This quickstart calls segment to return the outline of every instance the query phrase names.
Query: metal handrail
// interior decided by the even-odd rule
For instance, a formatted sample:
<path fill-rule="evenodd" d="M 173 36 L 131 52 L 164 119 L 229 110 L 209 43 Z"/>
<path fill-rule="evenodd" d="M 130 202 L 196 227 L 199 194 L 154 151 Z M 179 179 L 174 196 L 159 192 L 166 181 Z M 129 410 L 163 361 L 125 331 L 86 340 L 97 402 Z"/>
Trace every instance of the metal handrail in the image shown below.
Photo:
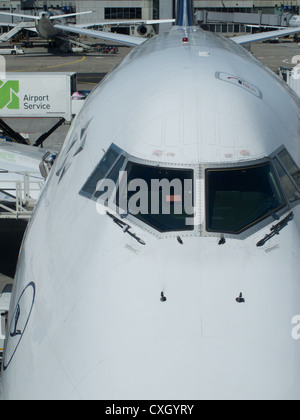
<path fill-rule="evenodd" d="M 8 171 L 4 174 L 10 174 L 19 175 L 21 179 L 13 180 L 8 179 L 2 180 L 0 178 L 0 191 L 9 196 L 9 199 L 0 201 L 0 218 L 13 218 L 20 219 L 18 218 L 28 219 L 30 218 L 38 197 L 43 188 L 44 184 L 43 180 L 40 178 L 41 174 L 38 172 L 22 172 L 20 171 L 16 172 Z M 32 178 L 39 176 L 40 179 L 35 180 Z"/>

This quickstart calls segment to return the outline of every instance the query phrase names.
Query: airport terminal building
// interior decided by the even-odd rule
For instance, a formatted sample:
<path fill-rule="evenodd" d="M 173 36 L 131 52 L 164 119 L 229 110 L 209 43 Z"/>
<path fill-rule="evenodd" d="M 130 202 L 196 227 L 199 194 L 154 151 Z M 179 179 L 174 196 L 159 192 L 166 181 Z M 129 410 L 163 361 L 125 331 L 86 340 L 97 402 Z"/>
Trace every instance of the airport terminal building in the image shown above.
<path fill-rule="evenodd" d="M 121 9 L 139 9 L 143 18 L 154 18 L 153 14 L 158 14 L 165 9 L 173 8 L 177 0 L 133 0 L 129 1 L 125 0 L 58 0 L 5 0 L 0 2 L 0 9 L 15 9 L 24 10 L 28 9 L 41 8 L 45 5 L 49 8 L 61 9 L 62 8 L 70 9 L 79 11 L 83 9 L 93 9 L 97 16 L 103 18 L 113 12 L 109 12 L 108 9 L 114 9 L 119 18 L 122 13 Z M 261 10 L 265 13 L 272 13 L 275 9 L 279 9 L 283 8 L 295 12 L 299 8 L 300 0 L 237 0 L 233 1 L 227 0 L 195 0 L 195 7 L 200 10 L 203 9 L 212 11 L 249 12 L 257 10 Z M 133 10 L 128 13 L 133 15 Z"/>
<path fill-rule="evenodd" d="M 130 1 L 124 0 L 56 0 L 5 0 L 0 2 L 0 7 L 8 9 L 11 7 L 15 9 L 23 9 L 39 8 L 46 4 L 48 8 L 58 8 L 67 7 L 74 8 L 93 7 L 93 10 L 102 10 L 102 15 L 105 8 L 132 8 L 137 7 L 142 9 L 142 13 L 147 13 L 152 10 L 156 10 L 163 5 L 168 5 L 176 2 L 176 0 L 132 0 Z M 195 0 L 195 7 L 200 9 L 215 10 L 213 11 L 225 10 L 246 12 L 256 9 L 261 9 L 265 12 L 270 13 L 273 9 L 278 7 L 291 8 L 297 8 L 299 5 L 299 0 L 237 0 L 233 1 L 229 0 Z"/>
<path fill-rule="evenodd" d="M 198 23 L 210 31 L 224 33 L 240 33 L 251 32 L 251 29 L 245 25 L 257 22 L 256 16 L 269 14 L 270 24 L 285 26 L 291 16 L 295 14 L 299 14 L 300 0 L 237 0 L 233 1 L 223 0 L 195 0 L 195 6 L 197 19 Z M 61 0 L 9 0 L 11 1 L 0 1 L 0 9 L 10 11 L 25 11 L 30 14 L 35 13 L 45 5 L 50 9 L 61 10 L 66 13 L 93 10 L 92 18 L 93 22 L 108 20 L 147 19 L 159 19 L 174 17 L 174 12 L 176 5 L 176 0 L 133 0 L 129 1 L 125 0 Z M 76 18 L 78 23 L 84 23 L 91 22 L 91 15 L 83 15 Z M 286 16 L 282 21 L 278 18 L 272 18 L 272 16 Z M 239 14 L 243 14 L 242 18 Z"/>

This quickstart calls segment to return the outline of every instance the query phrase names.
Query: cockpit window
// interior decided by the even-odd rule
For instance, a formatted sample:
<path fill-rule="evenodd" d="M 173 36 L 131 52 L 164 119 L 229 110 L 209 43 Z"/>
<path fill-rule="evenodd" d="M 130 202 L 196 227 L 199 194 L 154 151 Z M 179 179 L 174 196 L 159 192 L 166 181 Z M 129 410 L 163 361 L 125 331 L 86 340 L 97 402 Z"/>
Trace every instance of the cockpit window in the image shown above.
<path fill-rule="evenodd" d="M 270 163 L 263 163 L 265 164 L 240 168 L 234 168 L 210 169 L 206 170 L 206 217 L 207 231 L 238 234 L 247 228 L 265 218 L 286 204 L 284 200 L 272 171 Z"/>
<path fill-rule="evenodd" d="M 98 182 L 104 179 L 110 179 L 117 183 L 120 168 L 121 168 L 125 160 L 125 157 L 121 155 L 121 150 L 116 146 L 112 144 L 100 161 L 80 191 L 80 194 L 92 199 L 96 200 L 99 196 L 99 192 L 97 190 L 97 186 Z"/>
<path fill-rule="evenodd" d="M 194 214 L 193 201 L 193 169 L 182 169 L 164 168 L 156 166 L 150 166 L 138 163 L 128 162 L 125 171 L 126 181 L 121 184 L 117 194 L 116 203 L 118 207 L 153 228 L 161 232 L 180 231 L 193 230 L 193 226 L 190 222 Z"/>
<path fill-rule="evenodd" d="M 161 233 L 185 231 L 202 234 L 196 226 L 201 225 L 202 213 L 205 207 L 205 235 L 216 232 L 237 235 L 270 216 L 276 217 L 275 213 L 285 206 L 287 201 L 292 203 L 300 199 L 300 170 L 286 150 L 281 147 L 271 156 L 272 160 L 240 166 L 210 168 L 205 170 L 205 188 L 203 189 L 202 176 L 199 183 L 195 181 L 195 173 L 203 174 L 201 166 L 177 167 L 172 165 L 146 162 L 129 155 L 112 143 L 81 189 L 80 194 L 96 202 L 98 212 L 110 213 L 121 219 L 126 219 L 145 228 L 145 224 Z M 194 201 L 201 207 L 196 210 Z"/>
<path fill-rule="evenodd" d="M 280 162 L 277 158 L 273 159 L 276 170 L 278 174 L 287 198 L 289 202 L 293 202 L 299 200 L 300 198 L 300 194 L 298 190 L 286 171 Z"/>
<path fill-rule="evenodd" d="M 286 149 L 285 149 L 278 153 L 278 156 L 280 160 L 292 178 L 299 190 L 300 188 L 300 171 L 299 169 Z"/>

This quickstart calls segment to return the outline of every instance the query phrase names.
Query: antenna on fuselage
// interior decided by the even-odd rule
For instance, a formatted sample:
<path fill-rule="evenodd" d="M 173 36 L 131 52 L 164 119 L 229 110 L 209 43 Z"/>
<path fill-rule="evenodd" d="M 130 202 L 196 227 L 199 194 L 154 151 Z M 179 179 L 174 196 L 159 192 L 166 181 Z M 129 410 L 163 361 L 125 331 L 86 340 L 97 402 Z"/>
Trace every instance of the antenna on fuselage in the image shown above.
<path fill-rule="evenodd" d="M 177 0 L 177 6 L 176 25 L 179 26 L 187 27 L 190 26 L 194 26 L 194 5 L 193 0 Z"/>

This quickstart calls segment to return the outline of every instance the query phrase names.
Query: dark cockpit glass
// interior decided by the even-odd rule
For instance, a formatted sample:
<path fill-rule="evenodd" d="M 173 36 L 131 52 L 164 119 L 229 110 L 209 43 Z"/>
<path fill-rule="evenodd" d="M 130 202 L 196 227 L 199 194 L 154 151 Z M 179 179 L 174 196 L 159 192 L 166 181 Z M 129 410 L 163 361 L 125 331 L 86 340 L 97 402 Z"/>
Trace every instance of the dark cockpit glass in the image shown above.
<path fill-rule="evenodd" d="M 284 168 L 279 160 L 275 157 L 273 160 L 274 164 L 275 167 L 279 177 L 286 196 L 289 201 L 290 202 L 294 202 L 300 199 L 300 194 L 296 186 Z"/>
<path fill-rule="evenodd" d="M 157 164 L 149 164 L 134 162 L 123 150 L 112 144 L 100 159 L 97 165 L 84 184 L 79 193 L 84 196 L 99 203 L 103 203 L 107 210 L 124 219 L 129 215 L 162 233 L 194 230 L 194 218 L 196 214 L 194 203 L 195 186 L 194 181 L 194 170 L 190 168 L 161 167 Z M 290 203 L 300 199 L 300 171 L 288 153 L 284 150 L 273 158 L 273 167 L 269 161 L 259 164 L 240 167 L 211 168 L 205 170 L 205 187 L 206 231 L 211 232 L 239 234 L 269 216 L 275 216 L 275 212 L 286 205 L 285 199 L 282 192 L 282 186 Z"/>
<path fill-rule="evenodd" d="M 286 149 L 283 149 L 278 155 L 281 161 L 298 188 L 299 190 L 300 188 L 300 171 L 299 169 Z"/>
<path fill-rule="evenodd" d="M 104 179 L 110 179 L 117 183 L 120 170 L 126 158 L 120 154 L 123 152 L 114 145 L 111 145 L 102 158 L 80 191 L 80 194 L 92 199 L 96 200 L 100 195 L 97 190 L 97 186 L 98 182 Z"/>
<path fill-rule="evenodd" d="M 240 168 L 234 168 L 210 169 L 206 170 L 206 222 L 208 231 L 212 231 L 237 234 L 270 215 L 280 208 L 285 205 L 285 202 L 269 162 L 264 164 Z"/>
<path fill-rule="evenodd" d="M 182 169 L 164 168 L 156 166 L 150 166 L 138 163 L 128 162 L 125 170 L 126 180 L 124 184 L 124 179 L 118 190 L 116 202 L 118 207 L 126 211 L 151 227 L 161 232 L 180 231 L 193 230 L 193 225 L 191 222 L 194 212 L 193 203 L 193 170 L 189 169 Z"/>

